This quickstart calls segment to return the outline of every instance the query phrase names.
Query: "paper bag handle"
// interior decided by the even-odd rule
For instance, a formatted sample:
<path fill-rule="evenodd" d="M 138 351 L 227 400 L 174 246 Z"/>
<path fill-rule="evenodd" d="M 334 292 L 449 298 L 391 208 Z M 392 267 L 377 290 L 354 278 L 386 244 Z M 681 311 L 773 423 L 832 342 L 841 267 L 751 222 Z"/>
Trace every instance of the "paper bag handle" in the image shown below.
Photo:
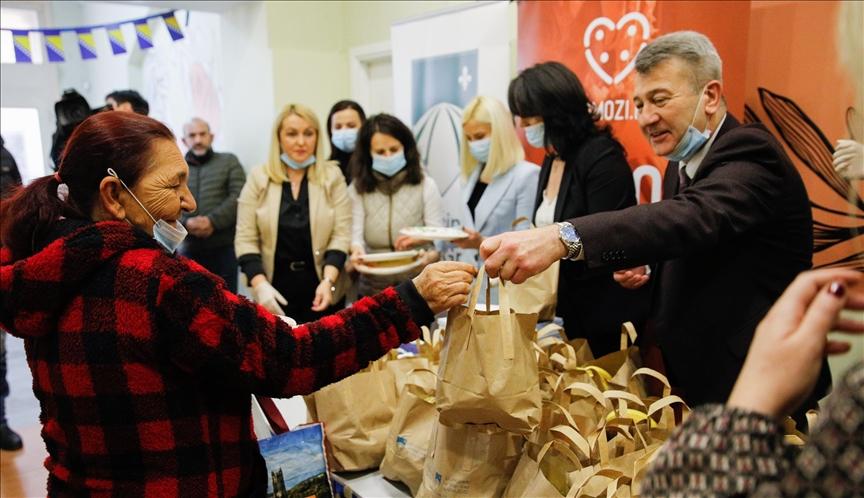
<path fill-rule="evenodd" d="M 590 460 L 591 456 L 590 446 L 587 440 L 575 429 L 571 426 L 567 425 L 559 425 L 550 429 L 550 433 L 555 433 L 561 436 L 580 452 L 585 459 Z"/>
<path fill-rule="evenodd" d="M 589 482 L 598 477 L 604 477 L 613 481 L 610 484 L 614 483 L 617 489 L 618 479 L 624 478 L 624 473 L 614 469 L 601 469 L 596 472 L 587 476 L 581 480 L 574 483 L 567 492 L 567 498 L 576 498 L 588 484 Z M 607 497 L 609 490 L 607 487 Z"/>
<path fill-rule="evenodd" d="M 669 396 L 671 393 L 671 386 L 667 378 L 667 377 L 655 370 L 645 367 L 643 367 L 638 369 L 632 373 L 630 379 L 632 380 L 639 376 L 645 375 L 653 378 L 661 382 L 664 386 L 663 393 L 663 397 Z"/>
<path fill-rule="evenodd" d="M 621 333 L 620 350 L 626 350 L 628 346 L 628 336 L 631 344 L 635 344 L 637 337 L 635 326 L 629 321 L 622 324 Z"/>
<path fill-rule="evenodd" d="M 548 451 L 554 444 L 559 452 L 563 455 L 582 471 L 583 466 L 579 458 L 570 448 L 567 444 L 559 440 L 553 439 L 544 444 L 538 453 L 536 462 L 539 465 L 548 453 Z"/>
<path fill-rule="evenodd" d="M 498 314 L 501 322 L 502 358 L 512 360 L 514 357 L 514 331 L 512 330 L 511 309 L 508 295 L 503 280 L 499 285 L 499 310 Z M 484 279 L 486 277 L 485 266 L 481 265 L 471 289 L 471 293 L 469 299 L 467 316 L 471 319 L 475 317 L 477 303 Z M 487 296 L 487 311 L 489 308 L 489 300 Z"/>

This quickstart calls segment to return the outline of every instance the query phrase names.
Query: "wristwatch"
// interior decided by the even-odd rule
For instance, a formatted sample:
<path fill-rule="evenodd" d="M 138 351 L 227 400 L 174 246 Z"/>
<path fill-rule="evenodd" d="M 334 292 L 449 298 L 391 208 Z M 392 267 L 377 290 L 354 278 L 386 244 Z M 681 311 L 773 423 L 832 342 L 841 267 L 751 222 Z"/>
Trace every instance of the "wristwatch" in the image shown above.
<path fill-rule="evenodd" d="M 578 232 L 572 224 L 568 222 L 558 222 L 557 224 L 559 228 L 559 239 L 568 251 L 567 255 L 563 259 L 575 261 L 581 256 L 583 248 L 581 237 Z"/>
<path fill-rule="evenodd" d="M 322 280 L 327 282 L 330 286 L 330 289 L 331 293 L 335 293 L 336 289 L 336 288 L 333 281 L 328 278 L 330 277 L 324 277 Z"/>

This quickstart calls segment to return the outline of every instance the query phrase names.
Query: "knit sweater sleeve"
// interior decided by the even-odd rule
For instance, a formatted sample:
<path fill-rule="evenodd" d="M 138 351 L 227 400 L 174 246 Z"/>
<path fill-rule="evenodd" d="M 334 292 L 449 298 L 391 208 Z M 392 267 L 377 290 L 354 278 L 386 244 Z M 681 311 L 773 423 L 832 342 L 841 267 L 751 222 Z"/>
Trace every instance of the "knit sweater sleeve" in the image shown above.
<path fill-rule="evenodd" d="M 358 371 L 399 344 L 416 339 L 420 333 L 418 321 L 426 319 L 428 308 L 409 301 L 417 290 L 389 288 L 379 294 L 359 300 L 350 308 L 319 320 L 292 328 L 262 307 L 226 290 L 221 282 L 194 267 L 175 276 L 165 273 L 160 278 L 157 312 L 157 328 L 171 361 L 180 368 L 210 382 L 275 397 L 307 394 Z M 401 286 L 414 285 L 407 282 Z"/>
<path fill-rule="evenodd" d="M 714 498 L 740 496 L 750 496 L 761 484 L 778 482 L 789 466 L 784 454 L 781 427 L 776 421 L 764 415 L 718 405 L 708 405 L 695 409 L 688 420 L 672 436 L 659 451 L 644 480 L 641 494 L 642 498 L 655 498 L 677 496 Z"/>

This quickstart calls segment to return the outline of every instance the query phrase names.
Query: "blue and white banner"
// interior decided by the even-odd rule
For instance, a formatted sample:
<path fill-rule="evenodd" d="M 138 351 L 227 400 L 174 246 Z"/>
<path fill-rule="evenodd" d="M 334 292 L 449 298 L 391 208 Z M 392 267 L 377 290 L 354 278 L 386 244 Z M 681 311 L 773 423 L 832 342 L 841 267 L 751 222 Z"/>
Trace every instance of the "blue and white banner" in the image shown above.
<path fill-rule="evenodd" d="M 94 59 L 98 57 L 98 51 L 93 34 L 93 30 L 106 29 L 111 50 L 114 55 L 123 54 L 127 52 L 121 25 L 133 23 L 140 49 L 148 49 L 153 47 L 153 34 L 149 23 L 149 19 L 162 19 L 171 38 L 175 42 L 184 38 L 183 32 L 173 10 L 136 19 L 105 24 L 86 26 L 59 28 L 47 28 L 27 29 L 23 30 L 0 27 L 0 31 L 12 31 L 16 63 L 33 63 L 30 33 L 38 33 L 43 36 L 48 62 L 63 62 L 68 60 L 67 55 L 64 50 L 61 32 L 73 32 L 76 36 L 82 60 Z"/>

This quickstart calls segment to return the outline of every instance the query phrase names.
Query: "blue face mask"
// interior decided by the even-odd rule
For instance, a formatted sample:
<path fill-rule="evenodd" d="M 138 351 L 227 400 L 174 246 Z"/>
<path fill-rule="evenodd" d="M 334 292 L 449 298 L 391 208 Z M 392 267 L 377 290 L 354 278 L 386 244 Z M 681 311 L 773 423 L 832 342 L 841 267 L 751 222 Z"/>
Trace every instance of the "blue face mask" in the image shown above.
<path fill-rule="evenodd" d="M 488 160 L 491 145 L 491 141 L 490 137 L 477 140 L 469 141 L 468 144 L 471 155 L 480 163 L 486 163 Z"/>
<path fill-rule="evenodd" d="M 346 153 L 350 153 L 354 151 L 358 134 L 358 130 L 355 128 L 344 128 L 339 130 L 333 130 L 332 135 L 332 144 L 338 149 Z"/>
<path fill-rule="evenodd" d="M 545 145 L 545 127 L 543 122 L 538 123 L 524 128 L 525 135 L 527 140 L 530 145 L 536 148 L 543 148 Z"/>
<path fill-rule="evenodd" d="M 184 226 L 179 221 L 175 221 L 173 225 L 162 219 L 156 220 L 140 201 L 111 167 L 107 169 L 108 174 L 118 179 L 124 188 L 148 215 L 154 223 L 153 229 L 153 238 L 170 253 L 174 253 L 179 246 L 184 240 L 188 233 Z"/>
<path fill-rule="evenodd" d="M 404 150 L 400 150 L 400 151 L 389 156 L 383 156 L 375 154 L 372 154 L 372 169 L 388 177 L 392 177 L 406 166 L 406 160 L 404 154 Z"/>
<path fill-rule="evenodd" d="M 702 132 L 698 131 L 693 125 L 704 95 L 704 87 L 699 98 L 693 117 L 690 124 L 682 137 L 672 152 L 665 156 L 668 160 L 678 162 L 687 161 L 695 155 L 708 141 L 711 135 L 711 130 L 707 128 Z"/>
<path fill-rule="evenodd" d="M 301 163 L 299 163 L 289 157 L 287 153 L 282 153 L 280 156 L 281 161 L 289 167 L 295 170 L 302 170 L 307 168 L 316 162 L 316 157 L 314 154 L 309 156 L 308 158 Z"/>

